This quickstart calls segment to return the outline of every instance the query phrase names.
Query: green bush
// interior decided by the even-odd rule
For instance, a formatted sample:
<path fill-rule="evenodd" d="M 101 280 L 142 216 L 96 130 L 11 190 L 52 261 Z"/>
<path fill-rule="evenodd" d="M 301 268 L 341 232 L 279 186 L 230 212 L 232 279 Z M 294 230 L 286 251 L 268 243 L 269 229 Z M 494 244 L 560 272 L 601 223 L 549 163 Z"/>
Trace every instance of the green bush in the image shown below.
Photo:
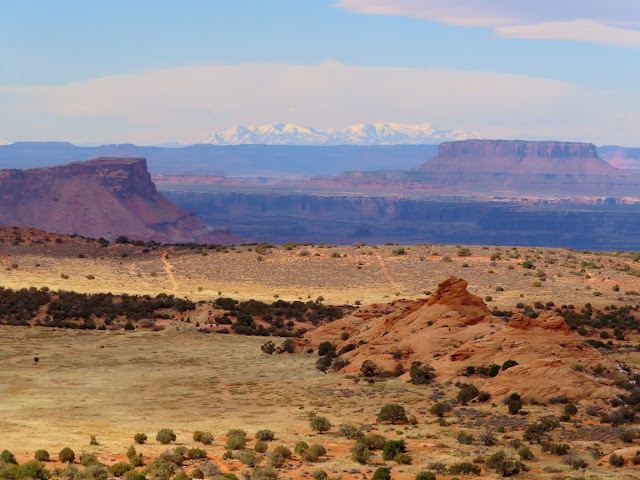
<path fill-rule="evenodd" d="M 409 455 L 405 453 L 401 453 L 397 455 L 393 459 L 397 464 L 402 465 L 410 465 L 412 462 L 412 457 Z"/>
<path fill-rule="evenodd" d="M 146 434 L 142 433 L 136 433 L 134 437 L 134 442 L 137 444 L 144 444 L 147 440 L 148 438 Z"/>
<path fill-rule="evenodd" d="M 191 471 L 191 477 L 195 479 L 204 479 L 204 473 L 198 466 Z"/>
<path fill-rule="evenodd" d="M 75 459 L 75 455 L 74 451 L 70 448 L 68 447 L 64 447 L 60 452 L 58 457 L 60 462 L 63 463 L 73 463 Z"/>
<path fill-rule="evenodd" d="M 9 451 L 5 449 L 0 454 L 0 462 L 2 462 L 6 464 L 12 464 L 17 465 L 17 461 L 14 455 Z"/>
<path fill-rule="evenodd" d="M 326 449 L 322 445 L 318 444 L 312 444 L 307 450 L 303 452 L 301 456 L 302 460 L 309 462 L 314 462 L 318 460 L 322 456 L 326 454 Z"/>
<path fill-rule="evenodd" d="M 39 449 L 38 451 L 37 449 L 34 455 L 35 460 L 42 462 L 47 462 L 50 460 L 50 456 L 48 451 L 43 449 Z"/>
<path fill-rule="evenodd" d="M 244 436 L 237 434 L 233 434 L 228 437 L 225 445 L 228 450 L 241 450 L 245 448 L 247 443 L 246 439 Z"/>
<path fill-rule="evenodd" d="M 363 437 L 364 435 L 361 429 L 355 425 L 351 424 L 343 424 L 339 426 L 338 433 L 348 439 L 355 439 Z"/>
<path fill-rule="evenodd" d="M 405 410 L 401 405 L 395 404 L 387 404 L 381 408 L 377 418 L 377 422 L 385 422 L 387 421 L 393 424 L 397 422 L 407 422 L 408 420 Z"/>
<path fill-rule="evenodd" d="M 315 416 L 310 419 L 310 425 L 311 429 L 320 433 L 330 430 L 332 425 L 326 417 L 320 416 Z"/>
<path fill-rule="evenodd" d="M 385 443 L 382 453 L 382 458 L 385 460 L 393 460 L 398 454 L 406 452 L 406 446 L 404 440 L 390 440 Z"/>
<path fill-rule="evenodd" d="M 435 369 L 428 364 L 423 366 L 422 363 L 423 362 L 415 361 L 411 363 L 410 374 L 410 382 L 414 384 L 426 384 L 430 383 L 435 376 Z"/>
<path fill-rule="evenodd" d="M 321 343 L 320 343 L 318 347 L 318 355 L 321 356 L 325 356 L 328 354 L 335 354 L 336 350 L 335 346 L 330 342 L 326 341 Z"/>
<path fill-rule="evenodd" d="M 188 455 L 189 459 L 205 459 L 207 458 L 207 454 L 206 450 L 199 448 L 192 448 L 188 450 Z"/>
<path fill-rule="evenodd" d="M 19 466 L 17 464 L 11 463 L 7 464 L 4 468 L 0 468 L 0 478 L 8 480 L 47 480 L 50 476 L 49 471 L 45 469 L 41 463 L 35 460 L 31 460 Z"/>
<path fill-rule="evenodd" d="M 358 439 L 358 443 L 362 443 L 368 448 L 373 451 L 376 450 L 382 450 L 387 441 L 385 437 L 379 434 L 369 434 L 365 436 Z"/>
<path fill-rule="evenodd" d="M 156 436 L 156 440 L 162 444 L 168 444 L 176 440 L 176 436 L 172 429 L 164 428 L 158 432 Z"/>
<path fill-rule="evenodd" d="M 609 462 L 611 466 L 619 467 L 624 466 L 625 462 L 624 458 L 620 455 L 618 455 L 614 453 L 612 453 L 609 458 Z"/>
<path fill-rule="evenodd" d="M 236 457 L 240 462 L 250 467 L 254 467 L 259 464 L 263 459 L 253 451 L 249 450 L 245 450 L 238 453 Z"/>
<path fill-rule="evenodd" d="M 129 463 L 125 462 L 118 462 L 108 467 L 108 469 L 114 476 L 119 477 L 123 476 L 126 472 L 131 470 L 133 466 Z"/>
<path fill-rule="evenodd" d="M 471 445 L 473 442 L 474 438 L 472 434 L 468 434 L 464 432 L 459 432 L 457 436 L 457 439 L 460 444 Z"/>
<path fill-rule="evenodd" d="M 268 429 L 264 429 L 257 431 L 255 436 L 257 440 L 264 441 L 270 441 L 274 440 L 275 436 L 274 432 Z"/>
<path fill-rule="evenodd" d="M 362 443 L 357 442 L 351 449 L 351 459 L 356 462 L 365 465 L 368 461 L 373 455 L 373 453 L 366 445 Z"/>
<path fill-rule="evenodd" d="M 297 442 L 294 448 L 295 453 L 299 455 L 300 455 L 309 449 L 309 445 L 304 441 L 300 441 L 298 442 Z"/>
<path fill-rule="evenodd" d="M 88 453 L 81 453 L 79 459 L 82 466 L 87 467 L 95 463 L 99 463 L 98 459 L 97 459 L 96 455 Z"/>
<path fill-rule="evenodd" d="M 434 472 L 430 471 L 421 471 L 416 475 L 416 479 L 414 480 L 436 480 L 436 475 Z"/>
<path fill-rule="evenodd" d="M 535 459 L 535 457 L 531 450 L 526 447 L 521 449 L 517 452 L 521 460 L 531 461 Z"/>
<path fill-rule="evenodd" d="M 390 469 L 386 467 L 381 467 L 377 468 L 373 475 L 372 480 L 391 480 L 391 478 Z"/>
<path fill-rule="evenodd" d="M 135 470 L 130 470 L 124 474 L 122 478 L 125 480 L 147 480 L 145 475 L 142 473 L 138 472 Z M 97 480 L 99 479 L 94 476 L 92 477 L 88 477 L 90 478 L 94 478 L 92 479 Z"/>
<path fill-rule="evenodd" d="M 259 440 L 255 442 L 255 446 L 254 448 L 256 452 L 261 453 L 265 453 L 268 449 L 269 445 L 268 442 Z"/>

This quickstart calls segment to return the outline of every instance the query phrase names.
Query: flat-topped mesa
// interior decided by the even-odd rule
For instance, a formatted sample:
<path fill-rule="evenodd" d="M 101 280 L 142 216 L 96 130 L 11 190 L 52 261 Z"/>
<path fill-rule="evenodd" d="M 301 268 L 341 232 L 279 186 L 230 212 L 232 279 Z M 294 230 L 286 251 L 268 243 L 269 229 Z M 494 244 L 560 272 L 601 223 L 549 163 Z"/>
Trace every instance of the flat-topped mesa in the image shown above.
<path fill-rule="evenodd" d="M 68 234 L 74 233 L 95 238 L 102 237 L 112 240 L 122 235 L 135 239 L 168 242 L 241 243 L 244 239 L 225 230 L 214 231 L 202 224 L 194 213 L 179 208 L 165 196 L 158 192 L 147 169 L 146 158 L 117 158 L 103 157 L 84 162 L 77 162 L 64 165 L 23 170 L 11 169 L 0 170 L 0 225 L 6 225 L 39 228 L 53 233 Z"/>
<path fill-rule="evenodd" d="M 626 173 L 613 167 L 599 157 L 596 148 L 593 144 L 568 142 L 503 140 L 466 140 L 454 142 L 445 142 L 440 144 L 437 156 L 420 166 L 420 170 L 446 172 L 485 173 L 537 174 L 605 175 L 622 175 Z"/>

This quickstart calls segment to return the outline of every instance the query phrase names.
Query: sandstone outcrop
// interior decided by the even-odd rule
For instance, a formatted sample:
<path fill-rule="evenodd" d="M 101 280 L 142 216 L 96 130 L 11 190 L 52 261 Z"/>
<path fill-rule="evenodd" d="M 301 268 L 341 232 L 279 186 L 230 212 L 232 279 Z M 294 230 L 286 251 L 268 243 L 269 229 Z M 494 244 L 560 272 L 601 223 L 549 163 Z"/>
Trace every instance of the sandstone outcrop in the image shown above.
<path fill-rule="evenodd" d="M 427 299 L 415 301 L 398 300 L 387 305 L 373 305 L 359 309 L 349 316 L 311 331 L 303 337 L 304 347 L 317 347 L 322 341 L 331 341 L 338 349 L 353 343 L 354 349 L 340 356 L 350 362 L 341 373 L 358 373 L 364 360 L 371 360 L 383 371 L 408 371 L 414 361 L 431 364 L 436 370 L 436 381 L 472 383 L 495 396 L 501 396 L 511 392 L 519 392 L 523 397 L 541 400 L 563 395 L 575 400 L 585 398 L 606 400 L 618 392 L 612 380 L 589 373 L 598 365 L 603 366 L 610 378 L 622 374 L 616 364 L 590 345 L 584 343 L 579 335 L 572 331 L 561 316 L 551 311 L 544 311 L 536 319 L 514 314 L 508 324 L 491 314 L 482 300 L 466 291 L 467 281 L 452 277 L 440 283 L 437 290 Z M 518 364 L 492 377 L 467 374 L 467 367 L 488 367 L 493 364 L 503 365 L 508 360 L 515 360 Z M 410 373 L 404 373 L 400 378 L 410 381 Z"/>
<path fill-rule="evenodd" d="M 112 240 L 122 235 L 135 239 L 169 242 L 240 243 L 245 240 L 224 228 L 216 230 L 205 226 L 194 213 L 181 209 L 165 196 L 157 191 L 148 171 L 145 158 L 100 158 L 58 166 L 23 170 L 13 169 L 0 170 L 0 225 L 32 227 L 55 233 L 76 234 L 97 238 L 102 237 Z"/>

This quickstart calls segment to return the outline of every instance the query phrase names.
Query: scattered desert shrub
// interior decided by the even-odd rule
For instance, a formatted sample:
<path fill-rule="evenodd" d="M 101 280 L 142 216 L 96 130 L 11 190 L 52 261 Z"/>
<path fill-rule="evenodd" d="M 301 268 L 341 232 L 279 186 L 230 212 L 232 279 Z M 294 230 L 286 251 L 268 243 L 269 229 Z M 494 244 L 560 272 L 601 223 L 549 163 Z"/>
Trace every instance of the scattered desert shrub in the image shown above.
<path fill-rule="evenodd" d="M 310 425 L 311 429 L 320 433 L 330 430 L 332 425 L 326 417 L 320 416 L 315 416 L 310 419 Z"/>
<path fill-rule="evenodd" d="M 264 441 L 258 440 L 255 444 L 254 448 L 256 452 L 261 453 L 265 453 L 268 449 L 269 445 L 268 442 Z"/>
<path fill-rule="evenodd" d="M 162 444 L 168 444 L 176 440 L 176 436 L 172 429 L 164 428 L 159 431 L 158 432 L 156 436 L 156 440 Z"/>
<path fill-rule="evenodd" d="M 434 472 L 430 471 L 421 471 L 416 475 L 416 479 L 414 480 L 436 480 L 436 475 Z"/>
<path fill-rule="evenodd" d="M 355 439 L 360 438 L 364 436 L 364 434 L 360 428 L 355 425 L 351 424 L 343 424 L 339 426 L 338 433 L 348 439 Z"/>
<path fill-rule="evenodd" d="M 406 453 L 401 453 L 397 455 L 392 459 L 398 464 L 401 465 L 410 465 L 412 462 L 412 457 Z"/>
<path fill-rule="evenodd" d="M 326 449 L 322 445 L 318 444 L 312 444 L 308 449 L 301 454 L 302 460 L 309 462 L 313 462 L 317 461 L 322 456 L 326 454 Z"/>
<path fill-rule="evenodd" d="M 236 457 L 240 462 L 250 467 L 253 467 L 259 464 L 262 460 L 261 456 L 256 455 L 256 453 L 250 450 L 244 450 L 237 453 Z"/>
<path fill-rule="evenodd" d="M 351 454 L 351 459 L 356 462 L 365 465 L 373 455 L 373 453 L 366 445 L 362 443 L 357 442 L 350 450 Z"/>
<path fill-rule="evenodd" d="M 373 477 L 372 475 L 372 480 L 391 480 L 391 478 L 390 469 L 386 467 L 378 467 L 374 473 Z"/>
<path fill-rule="evenodd" d="M 382 458 L 385 460 L 393 460 L 398 454 L 406 452 L 406 446 L 404 440 L 390 440 L 385 443 L 382 453 Z"/>
<path fill-rule="evenodd" d="M 126 472 L 132 469 L 132 465 L 130 463 L 124 462 L 118 462 L 108 467 L 109 472 L 111 472 L 114 476 L 118 477 L 122 477 Z"/>
<path fill-rule="evenodd" d="M 609 462 L 611 466 L 619 467 L 624 466 L 625 462 L 624 458 L 620 455 L 618 455 L 614 453 L 612 453 L 609 458 Z"/>
<path fill-rule="evenodd" d="M 207 453 L 204 449 L 198 448 L 190 448 L 188 452 L 188 457 L 191 459 L 206 459 L 207 457 Z"/>
<path fill-rule="evenodd" d="M 255 436 L 257 440 L 264 441 L 270 441 L 274 440 L 275 436 L 274 432 L 268 429 L 264 429 L 257 431 Z"/>
<path fill-rule="evenodd" d="M 457 436 L 457 441 L 461 444 L 470 445 L 472 444 L 474 439 L 473 435 L 465 433 L 466 432 L 459 432 Z"/>
<path fill-rule="evenodd" d="M 136 433 L 134 437 L 134 442 L 137 444 L 144 444 L 147 440 L 148 438 L 146 434 L 142 433 Z"/>
<path fill-rule="evenodd" d="M 50 456 L 48 451 L 43 449 L 39 449 L 38 451 L 37 449 L 34 455 L 35 460 L 42 462 L 46 462 L 50 461 Z"/>
<path fill-rule="evenodd" d="M 369 449 L 373 451 L 383 449 L 387 441 L 385 437 L 379 434 L 369 434 L 365 436 L 358 439 L 358 443 L 362 443 Z"/>
<path fill-rule="evenodd" d="M 60 452 L 58 457 L 60 462 L 63 463 L 73 463 L 75 459 L 75 455 L 74 451 L 70 448 L 68 447 L 64 447 Z"/>
<path fill-rule="evenodd" d="M 405 409 L 401 405 L 395 404 L 388 404 L 382 407 L 377 417 L 377 422 L 390 422 L 393 424 L 399 422 L 407 422 L 408 420 Z"/>
<path fill-rule="evenodd" d="M 301 441 L 297 442 L 294 448 L 295 453 L 299 455 L 303 454 L 307 449 L 308 451 L 309 445 L 304 441 Z"/>
<path fill-rule="evenodd" d="M 17 461 L 13 453 L 5 449 L 0 454 L 0 462 L 7 464 L 12 464 L 17 465 Z"/>
<path fill-rule="evenodd" d="M 410 374 L 410 382 L 414 384 L 426 384 L 430 383 L 435 376 L 435 369 L 428 364 L 423 366 L 422 363 L 423 362 L 415 361 L 411 363 Z"/>

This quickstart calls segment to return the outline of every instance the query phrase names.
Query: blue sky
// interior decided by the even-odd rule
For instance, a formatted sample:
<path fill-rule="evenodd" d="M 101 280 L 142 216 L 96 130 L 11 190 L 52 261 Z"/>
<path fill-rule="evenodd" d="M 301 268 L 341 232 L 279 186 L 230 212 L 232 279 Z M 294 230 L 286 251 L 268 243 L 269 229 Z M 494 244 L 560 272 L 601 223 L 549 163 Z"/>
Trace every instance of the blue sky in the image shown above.
<path fill-rule="evenodd" d="M 0 137 L 15 140 L 67 140 L 78 143 L 133 142 L 146 144 L 194 140 L 236 124 L 294 123 L 323 129 L 380 120 L 407 123 L 430 122 L 438 128 L 472 130 L 488 137 L 579 140 L 640 146 L 640 2 L 629 0 L 526 0 L 243 0 L 102 2 L 25 0 L 14 2 L 0 0 Z"/>

